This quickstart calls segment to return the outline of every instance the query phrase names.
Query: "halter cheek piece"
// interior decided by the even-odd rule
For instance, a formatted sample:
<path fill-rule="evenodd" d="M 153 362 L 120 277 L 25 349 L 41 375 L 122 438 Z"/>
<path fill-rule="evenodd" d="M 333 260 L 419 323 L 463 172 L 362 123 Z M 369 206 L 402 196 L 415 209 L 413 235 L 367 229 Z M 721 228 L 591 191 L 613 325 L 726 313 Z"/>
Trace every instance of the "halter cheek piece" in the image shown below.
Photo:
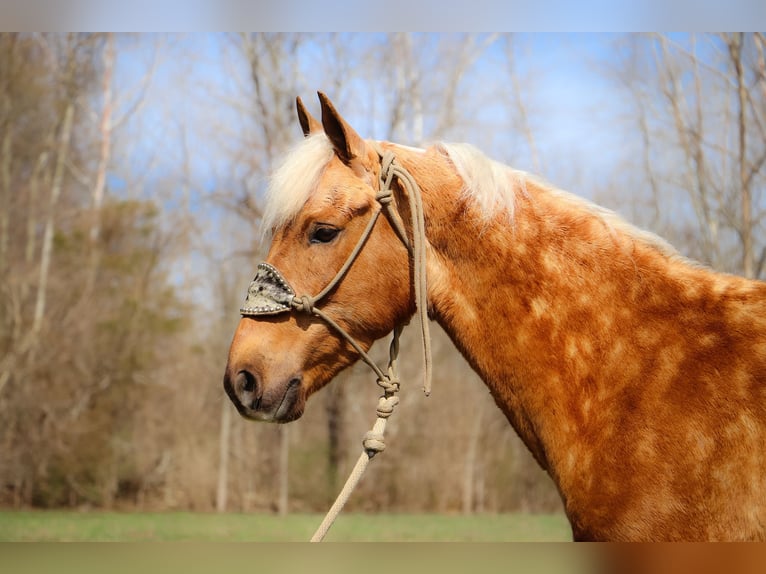
<path fill-rule="evenodd" d="M 256 276 L 251 283 L 244 303 L 240 310 L 241 316 L 267 316 L 293 311 L 302 312 L 320 317 L 346 339 L 359 354 L 361 358 L 377 375 L 379 384 L 385 389 L 398 390 L 399 383 L 391 369 L 391 362 L 395 360 L 394 356 L 390 357 L 388 374 L 384 373 L 372 360 L 353 337 L 332 319 L 316 307 L 316 303 L 328 294 L 342 279 L 357 257 L 372 232 L 380 214 L 384 211 L 394 230 L 413 256 L 415 264 L 415 289 L 416 305 L 420 311 L 426 368 L 424 390 L 430 394 L 430 339 L 428 332 L 425 297 L 425 282 L 424 229 L 420 191 L 409 172 L 399 165 L 391 151 L 381 155 L 381 171 L 379 181 L 380 190 L 375 195 L 379 205 L 372 215 L 353 250 L 333 279 L 316 295 L 297 296 L 294 290 L 276 268 L 265 262 L 258 264 Z M 391 186 L 394 176 L 399 176 L 408 192 L 413 220 L 413 243 L 409 241 L 403 225 L 393 206 Z M 394 330 L 398 350 L 398 339 L 401 327 Z"/>

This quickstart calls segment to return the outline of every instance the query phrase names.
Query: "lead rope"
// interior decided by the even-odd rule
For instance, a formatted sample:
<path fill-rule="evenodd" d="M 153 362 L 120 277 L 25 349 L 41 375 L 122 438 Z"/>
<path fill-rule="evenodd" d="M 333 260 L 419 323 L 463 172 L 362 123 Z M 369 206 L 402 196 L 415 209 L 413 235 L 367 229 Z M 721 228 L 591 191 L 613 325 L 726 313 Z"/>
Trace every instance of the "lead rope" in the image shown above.
<path fill-rule="evenodd" d="M 384 394 L 379 399 L 376 411 L 377 418 L 371 430 L 364 435 L 362 451 L 346 482 L 320 525 L 312 537 L 310 542 L 321 542 L 346 503 L 360 480 L 370 461 L 375 455 L 385 449 L 384 434 L 386 423 L 394 408 L 399 403 L 399 397 L 395 395 L 399 390 L 400 384 L 398 378 L 396 366 L 399 348 L 399 337 L 403 328 L 399 326 L 395 328 L 389 351 L 388 374 L 377 380 L 377 384 L 383 388 Z"/>
<path fill-rule="evenodd" d="M 424 363 L 424 393 L 430 395 L 432 364 L 427 309 L 427 296 L 424 217 L 420 189 L 412 176 L 396 162 L 394 154 L 389 151 L 382 153 L 378 150 L 381 159 L 380 190 L 376 197 L 387 214 L 396 232 L 412 253 L 415 298 L 421 329 Z M 400 400 L 396 394 L 400 388 L 397 366 L 399 349 L 399 340 L 403 325 L 395 327 L 390 345 L 387 373 L 382 372 L 349 334 L 312 304 L 329 291 L 346 271 L 356 257 L 371 232 L 380 210 L 372 218 L 352 254 L 331 283 L 316 297 L 302 297 L 294 299 L 293 306 L 302 311 L 316 314 L 338 331 L 355 349 L 377 375 L 377 384 L 384 390 L 376 409 L 377 418 L 371 430 L 364 435 L 363 450 L 339 494 L 320 525 L 312 537 L 311 542 L 322 541 L 357 485 L 372 458 L 385 449 L 384 434 L 387 420 Z M 406 189 L 409 201 L 412 224 L 412 243 L 407 238 L 406 233 L 391 203 L 392 199 L 390 188 L 395 175 Z"/>

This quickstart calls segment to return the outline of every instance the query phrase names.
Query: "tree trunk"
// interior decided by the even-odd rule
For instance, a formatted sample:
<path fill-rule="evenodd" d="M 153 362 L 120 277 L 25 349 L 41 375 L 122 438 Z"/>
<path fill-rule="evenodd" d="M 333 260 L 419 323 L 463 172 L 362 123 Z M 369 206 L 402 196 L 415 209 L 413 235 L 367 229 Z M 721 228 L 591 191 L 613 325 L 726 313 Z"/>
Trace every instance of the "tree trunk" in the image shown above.
<path fill-rule="evenodd" d="M 738 157 L 739 179 L 741 198 L 741 228 L 740 232 L 742 248 L 742 270 L 745 277 L 754 278 L 753 224 L 752 219 L 752 201 L 747 164 L 747 131 L 748 127 L 746 123 L 747 87 L 743 69 L 742 56 L 743 33 L 737 33 L 732 36 L 728 43 L 730 56 L 734 67 L 736 79 L 738 103 Z"/>
<path fill-rule="evenodd" d="M 89 234 L 89 244 L 90 249 L 85 290 L 85 298 L 88 298 L 94 286 L 97 269 L 100 261 L 100 251 L 99 242 L 101 231 L 101 211 L 105 194 L 107 169 L 111 153 L 112 115 L 113 111 L 112 82 L 115 58 L 114 35 L 110 33 L 103 51 L 103 64 L 104 68 L 102 90 L 102 112 L 99 125 L 100 145 L 99 159 L 91 199 L 91 222 Z"/>
<path fill-rule="evenodd" d="M 462 514 L 473 514 L 476 491 L 475 484 L 477 462 L 478 446 L 482 428 L 482 413 L 481 409 L 477 409 L 473 422 L 468 440 L 464 465 L 464 470 L 462 494 Z"/>
<path fill-rule="evenodd" d="M 0 146 L 0 256 L 0 273 L 4 273 L 8 263 L 9 256 L 8 251 L 9 239 L 11 192 L 11 156 L 12 152 L 11 141 L 12 137 L 11 122 L 7 116 L 5 128 Z M 10 104 L 4 106 L 7 111 L 5 115 L 9 115 L 10 111 Z"/>
<path fill-rule="evenodd" d="M 524 89 L 520 80 L 515 62 L 515 49 L 512 35 L 506 36 L 506 54 L 512 91 L 513 100 L 519 117 L 520 127 L 529 148 L 533 169 L 538 173 L 543 173 L 544 169 L 541 162 L 537 147 L 535 138 L 529 122 L 529 116 L 526 105 L 523 98 Z"/>
<path fill-rule="evenodd" d="M 229 449 L 230 442 L 231 414 L 232 406 L 225 396 L 222 402 L 220 431 L 219 448 L 219 460 L 218 475 L 216 497 L 216 510 L 220 513 L 226 512 L 227 507 L 228 489 Z"/>
<path fill-rule="evenodd" d="M 46 169 L 50 152 L 44 150 L 40 155 L 36 163 L 29 185 L 29 195 L 27 225 L 26 233 L 27 237 L 25 249 L 25 260 L 27 264 L 31 264 L 34 259 L 37 246 L 37 199 L 41 182 L 45 182 L 47 178 L 44 176 L 50 172 Z"/>
<path fill-rule="evenodd" d="M 285 425 L 279 425 L 280 449 L 279 466 L 278 479 L 279 485 L 278 508 L 278 514 L 282 516 L 286 515 L 288 511 L 289 460 L 289 426 Z"/>
<path fill-rule="evenodd" d="M 325 408 L 327 419 L 328 447 L 328 486 L 331 496 L 335 496 L 339 487 L 338 481 L 342 456 L 341 449 L 344 425 L 343 415 L 345 408 L 345 375 L 341 375 L 338 380 L 326 388 Z"/>
<path fill-rule="evenodd" d="M 51 261 L 56 209 L 63 186 L 64 173 L 70 145 L 72 128 L 74 116 L 74 102 L 70 101 L 67 105 L 62 123 L 59 140 L 56 163 L 52 183 L 48 211 L 43 238 L 39 277 L 38 287 L 32 327 L 30 344 L 33 346 L 41 328 L 46 306 L 47 286 Z"/>

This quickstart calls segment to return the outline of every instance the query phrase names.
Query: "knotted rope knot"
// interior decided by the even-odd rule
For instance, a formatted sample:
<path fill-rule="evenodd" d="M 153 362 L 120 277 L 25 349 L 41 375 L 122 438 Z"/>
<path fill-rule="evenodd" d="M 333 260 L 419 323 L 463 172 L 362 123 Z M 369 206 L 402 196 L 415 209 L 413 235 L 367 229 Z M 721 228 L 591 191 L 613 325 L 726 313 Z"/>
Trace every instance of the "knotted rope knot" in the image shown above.
<path fill-rule="evenodd" d="M 383 378 L 377 378 L 376 383 L 385 391 L 386 395 L 392 395 L 398 392 L 400 388 L 400 384 L 397 378 L 387 375 Z"/>
<path fill-rule="evenodd" d="M 386 419 L 391 415 L 395 407 L 399 401 L 399 397 L 395 396 L 391 396 L 389 397 L 380 397 L 376 410 L 377 415 L 379 418 Z"/>
<path fill-rule="evenodd" d="M 381 169 L 379 178 L 381 186 L 381 190 L 389 189 L 393 179 L 394 174 L 392 168 L 395 161 L 395 156 L 391 151 L 386 151 L 381 158 Z"/>
<path fill-rule="evenodd" d="M 383 433 L 377 433 L 373 431 L 369 431 L 364 436 L 363 443 L 363 447 L 367 453 L 367 455 L 371 458 L 376 454 L 385 450 L 386 445 L 385 445 Z"/>
<path fill-rule="evenodd" d="M 376 195 L 376 200 L 382 205 L 386 205 L 391 203 L 393 199 L 393 195 L 390 189 L 386 189 L 379 191 Z"/>
<path fill-rule="evenodd" d="M 291 303 L 293 308 L 300 312 L 311 314 L 313 311 L 315 299 L 308 295 L 304 295 L 299 297 L 297 296 L 293 298 Z"/>

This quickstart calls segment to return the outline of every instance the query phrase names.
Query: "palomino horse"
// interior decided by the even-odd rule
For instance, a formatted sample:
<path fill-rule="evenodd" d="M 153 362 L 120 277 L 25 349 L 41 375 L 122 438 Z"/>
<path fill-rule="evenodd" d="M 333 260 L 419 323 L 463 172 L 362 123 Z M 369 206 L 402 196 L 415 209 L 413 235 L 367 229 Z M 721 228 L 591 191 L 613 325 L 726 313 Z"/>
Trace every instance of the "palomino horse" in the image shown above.
<path fill-rule="evenodd" d="M 416 309 L 414 262 L 401 234 L 415 239 L 407 188 L 394 181 L 391 208 L 371 226 L 356 259 L 341 278 L 329 285 L 381 207 L 378 193 L 381 152 L 390 152 L 419 185 L 424 219 L 428 316 L 439 323 L 483 380 L 499 406 L 531 452 L 557 485 L 576 540 L 713 540 L 764 539 L 766 532 L 766 284 L 711 271 L 682 257 L 662 240 L 630 225 L 612 213 L 491 160 L 470 146 L 439 144 L 424 150 L 361 139 L 321 93 L 321 124 L 297 104 L 305 138 L 288 155 L 271 180 L 264 221 L 272 233 L 272 246 L 247 299 L 261 309 L 241 318 L 230 349 L 224 387 L 241 414 L 250 419 L 285 422 L 301 417 L 307 398 L 359 358 L 359 352 L 325 320 L 301 311 L 300 294 L 315 294 L 330 286 L 318 303 L 324 315 L 348 332 L 365 351 L 378 339 L 410 320 Z"/>

